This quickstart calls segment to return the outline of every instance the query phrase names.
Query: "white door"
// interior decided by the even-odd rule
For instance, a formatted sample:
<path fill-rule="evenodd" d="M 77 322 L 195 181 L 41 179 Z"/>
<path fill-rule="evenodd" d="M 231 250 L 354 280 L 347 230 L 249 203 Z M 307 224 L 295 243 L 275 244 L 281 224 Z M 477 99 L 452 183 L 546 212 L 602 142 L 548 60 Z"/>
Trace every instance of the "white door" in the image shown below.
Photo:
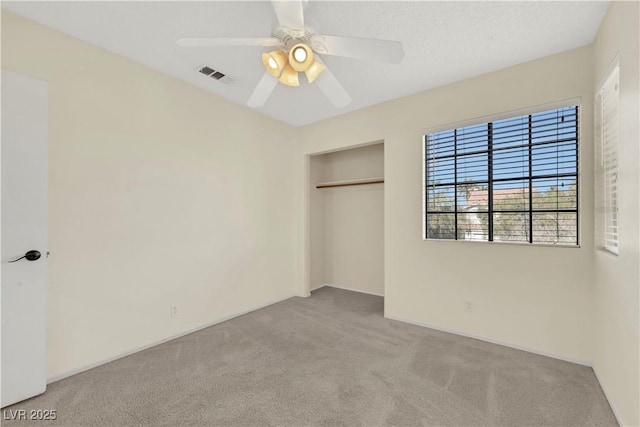
<path fill-rule="evenodd" d="M 46 388 L 46 287 L 47 265 L 46 214 L 47 180 L 47 83 L 42 81 L 2 69 L 1 95 L 1 260 L 1 407 L 6 406 L 44 392 Z M 35 252 L 17 262 L 9 262 L 24 256 L 29 250 L 41 253 L 39 258 Z"/>

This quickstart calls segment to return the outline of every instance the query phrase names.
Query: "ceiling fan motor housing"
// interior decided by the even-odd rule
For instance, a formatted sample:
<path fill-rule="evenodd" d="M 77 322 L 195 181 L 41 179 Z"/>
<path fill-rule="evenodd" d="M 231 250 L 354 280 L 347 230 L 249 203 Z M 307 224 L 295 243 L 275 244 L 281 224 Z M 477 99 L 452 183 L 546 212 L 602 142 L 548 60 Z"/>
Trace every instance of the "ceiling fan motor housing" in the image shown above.
<path fill-rule="evenodd" d="M 311 38 L 315 35 L 315 31 L 310 28 L 306 28 L 302 30 L 295 29 L 284 26 L 280 26 L 273 31 L 273 37 L 281 40 L 283 48 L 288 52 L 296 45 L 302 43 L 306 44 L 310 46 L 310 42 Z"/>

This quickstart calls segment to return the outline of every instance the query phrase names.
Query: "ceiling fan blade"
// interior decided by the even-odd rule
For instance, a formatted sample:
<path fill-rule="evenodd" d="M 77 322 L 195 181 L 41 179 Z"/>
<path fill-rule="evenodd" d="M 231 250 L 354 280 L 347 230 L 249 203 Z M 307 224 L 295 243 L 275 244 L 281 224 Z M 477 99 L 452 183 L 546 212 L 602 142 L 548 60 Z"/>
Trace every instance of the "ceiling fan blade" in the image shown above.
<path fill-rule="evenodd" d="M 279 46 L 282 42 L 276 38 L 181 38 L 176 41 L 177 45 L 185 47 L 202 47 L 225 46 L 263 46 L 268 47 Z"/>
<path fill-rule="evenodd" d="M 247 102 L 248 107 L 257 108 L 263 106 L 275 88 L 278 82 L 278 79 L 273 77 L 269 72 L 265 72 L 262 77 L 260 81 L 254 90 L 251 96 Z"/>
<path fill-rule="evenodd" d="M 272 5 L 280 25 L 293 29 L 304 30 L 304 20 L 302 0 L 272 0 Z"/>
<path fill-rule="evenodd" d="M 334 106 L 339 108 L 344 107 L 350 103 L 351 103 L 352 99 L 348 93 L 329 69 L 325 68 L 320 75 L 316 78 L 314 82 Z M 318 58 L 315 59 L 322 63 Z"/>
<path fill-rule="evenodd" d="M 377 39 L 349 37 L 321 35 L 315 35 L 310 38 L 310 43 L 313 50 L 321 54 L 349 57 L 379 62 L 393 63 L 396 64 L 400 63 L 404 56 L 404 51 L 402 42 Z"/>

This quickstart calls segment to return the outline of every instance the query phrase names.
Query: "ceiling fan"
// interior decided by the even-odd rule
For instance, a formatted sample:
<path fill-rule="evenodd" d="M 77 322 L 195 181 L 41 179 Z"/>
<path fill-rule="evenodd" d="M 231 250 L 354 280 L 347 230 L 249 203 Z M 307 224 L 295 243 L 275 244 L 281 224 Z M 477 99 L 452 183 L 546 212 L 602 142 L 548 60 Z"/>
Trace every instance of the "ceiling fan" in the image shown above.
<path fill-rule="evenodd" d="M 300 85 L 299 73 L 304 73 L 309 83 L 315 83 L 335 107 L 343 107 L 351 103 L 351 97 L 323 62 L 320 55 L 331 55 L 398 64 L 404 56 L 402 42 L 376 39 L 322 35 L 316 33 L 304 24 L 303 0 L 271 0 L 279 24 L 270 38 L 181 38 L 176 42 L 179 46 L 188 47 L 233 46 L 256 46 L 273 47 L 277 49 L 262 54 L 262 63 L 266 70 L 246 104 L 253 108 L 261 107 L 265 103 L 279 82 L 285 85 L 295 87 Z"/>

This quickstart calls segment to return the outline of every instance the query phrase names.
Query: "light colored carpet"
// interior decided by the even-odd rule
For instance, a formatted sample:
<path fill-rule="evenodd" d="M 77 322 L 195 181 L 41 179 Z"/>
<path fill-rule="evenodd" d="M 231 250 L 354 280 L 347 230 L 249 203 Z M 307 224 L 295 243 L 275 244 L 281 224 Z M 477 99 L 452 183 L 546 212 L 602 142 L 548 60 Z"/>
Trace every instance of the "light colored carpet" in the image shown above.
<path fill-rule="evenodd" d="M 212 426 L 335 426 L 505 425 L 614 426 L 616 422 L 592 370 L 585 367 L 492 344 L 385 319 L 382 298 L 330 288 L 321 288 L 307 298 L 294 298 L 141 352 L 52 384 L 45 394 L 5 409 L 57 409 L 57 422 L 33 422 L 33 425 L 88 426 L 168 426 L 189 425 Z M 23 421 L 3 421 L 4 426 L 29 425 Z"/>

